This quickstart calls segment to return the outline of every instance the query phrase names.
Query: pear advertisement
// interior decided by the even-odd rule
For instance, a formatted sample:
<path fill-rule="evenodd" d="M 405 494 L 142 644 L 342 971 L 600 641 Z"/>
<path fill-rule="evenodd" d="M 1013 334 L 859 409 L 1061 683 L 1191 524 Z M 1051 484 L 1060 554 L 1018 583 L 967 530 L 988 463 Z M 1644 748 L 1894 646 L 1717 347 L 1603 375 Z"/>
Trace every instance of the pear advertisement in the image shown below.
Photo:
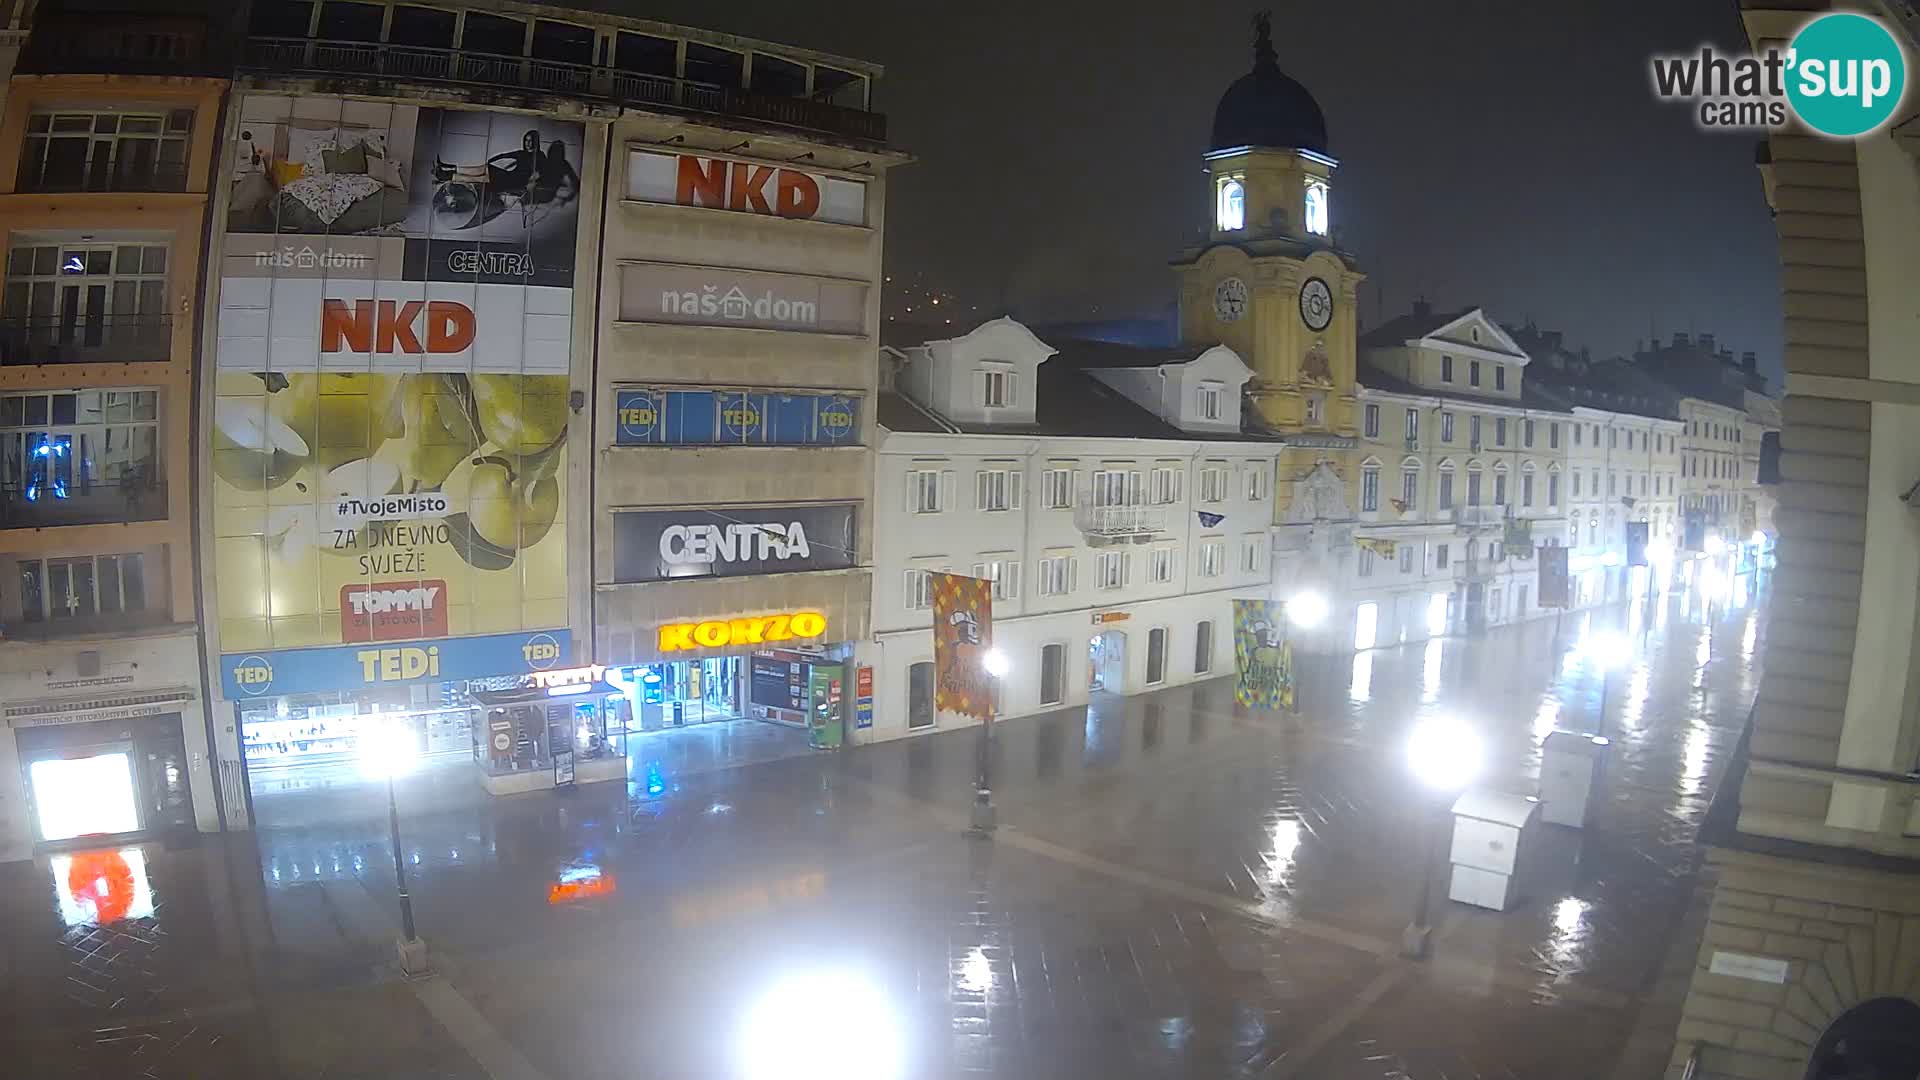
<path fill-rule="evenodd" d="M 581 128 L 543 118 L 330 99 L 255 96 L 243 99 L 221 282 L 220 325 L 209 453 L 215 524 L 215 584 L 223 653 L 538 630 L 567 626 L 566 508 L 572 295 Z"/>

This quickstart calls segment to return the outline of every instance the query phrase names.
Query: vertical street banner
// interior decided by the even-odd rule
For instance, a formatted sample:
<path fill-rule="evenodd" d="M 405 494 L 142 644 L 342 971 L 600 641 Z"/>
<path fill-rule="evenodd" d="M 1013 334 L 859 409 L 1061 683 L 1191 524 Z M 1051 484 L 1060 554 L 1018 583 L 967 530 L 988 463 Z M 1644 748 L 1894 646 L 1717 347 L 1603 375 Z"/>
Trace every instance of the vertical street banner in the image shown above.
<path fill-rule="evenodd" d="M 1537 593 L 1539 606 L 1546 607 L 1566 608 L 1571 606 L 1570 585 L 1568 563 L 1569 548 L 1557 545 L 1538 548 L 1539 560 Z"/>
<path fill-rule="evenodd" d="M 229 655 L 362 642 L 403 641 L 550 629 L 567 626 L 567 472 L 573 293 L 583 128 L 541 116 L 352 100 L 324 95 L 240 97 L 223 182 L 231 186 L 221 265 L 214 401 L 207 436 L 220 645 Z"/>
<path fill-rule="evenodd" d="M 1643 521 L 1631 521 L 1626 523 L 1627 565 L 1632 566 L 1646 566 L 1649 562 L 1647 551 L 1650 533 L 1650 523 Z"/>
<path fill-rule="evenodd" d="M 1233 605 L 1236 676 L 1235 700 L 1239 705 L 1274 711 L 1295 708 L 1295 690 L 1291 643 L 1286 639 L 1281 605 L 1272 601 L 1235 599 Z"/>
<path fill-rule="evenodd" d="M 937 713 L 950 713 L 985 721 L 991 720 L 993 707 L 993 681 L 984 664 L 992 643 L 991 580 L 944 573 L 931 575 L 935 672 L 935 704 Z"/>

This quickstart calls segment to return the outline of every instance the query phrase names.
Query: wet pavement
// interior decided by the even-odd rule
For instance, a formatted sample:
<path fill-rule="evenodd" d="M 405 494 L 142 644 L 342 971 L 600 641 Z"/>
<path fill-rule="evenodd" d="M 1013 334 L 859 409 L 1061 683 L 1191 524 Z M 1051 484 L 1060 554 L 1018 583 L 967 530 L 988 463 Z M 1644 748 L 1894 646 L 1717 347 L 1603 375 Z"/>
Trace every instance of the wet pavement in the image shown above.
<path fill-rule="evenodd" d="M 384 795 L 312 800 L 253 835 L 0 869 L 0 1052 L 11 1076 L 198 1076 L 693 1077 L 748 1075 L 768 1055 L 782 1076 L 808 1076 L 809 1053 L 834 1057 L 833 1077 L 1604 1077 L 1657 1074 L 1629 1052 L 1658 1021 L 1663 969 L 1699 884 L 1694 835 L 1758 685 L 1765 588 L 1748 576 L 1711 599 L 1688 593 L 1451 639 L 1304 663 L 1299 715 L 1236 714 L 1226 680 L 1001 724 L 994 741 L 994 789 L 1003 828 L 991 842 L 966 835 L 976 734 L 968 730 L 715 772 L 637 755 L 633 782 L 485 801 L 440 778 L 401 784 L 404 848 L 420 932 L 430 940 L 437 976 L 400 980 L 391 949 L 397 924 Z M 1597 723 L 1604 633 L 1624 630 L 1631 656 L 1605 678 L 1614 754 L 1597 822 L 1584 832 L 1545 825 L 1519 906 L 1502 914 L 1437 899 L 1433 959 L 1412 963 L 1397 956 L 1437 801 L 1409 779 L 1399 750 L 1413 722 L 1443 713 L 1471 722 L 1486 740 L 1485 786 L 1531 794 L 1546 731 Z"/>

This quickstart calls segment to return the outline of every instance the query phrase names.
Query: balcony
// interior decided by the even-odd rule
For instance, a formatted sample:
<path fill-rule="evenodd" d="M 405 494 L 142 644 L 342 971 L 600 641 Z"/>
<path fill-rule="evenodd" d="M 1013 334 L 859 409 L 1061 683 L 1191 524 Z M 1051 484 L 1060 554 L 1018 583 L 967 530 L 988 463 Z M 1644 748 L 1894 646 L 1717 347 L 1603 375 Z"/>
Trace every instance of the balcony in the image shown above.
<path fill-rule="evenodd" d="M 1144 543 L 1167 531 L 1169 512 L 1165 507 L 1141 506 L 1086 507 L 1076 512 L 1076 525 L 1089 541 L 1095 544 L 1129 542 Z"/>
<path fill-rule="evenodd" d="M 619 104 L 726 116 L 880 142 L 886 139 L 886 115 L 809 99 L 784 97 L 724 86 L 602 67 L 520 57 L 378 43 L 256 36 L 246 41 L 239 67 L 273 75 L 341 76 L 486 86 L 608 100 Z"/>
<path fill-rule="evenodd" d="M 1505 508 L 1500 506 L 1465 506 L 1455 508 L 1452 513 L 1454 522 L 1460 529 L 1465 530 L 1490 528 L 1502 525 L 1505 517 Z"/>
<path fill-rule="evenodd" d="M 0 320 L 0 366 L 26 366 L 77 363 L 156 363 L 170 360 L 172 344 L 171 317 L 167 315 L 132 316 L 11 318 Z"/>
<path fill-rule="evenodd" d="M 21 176 L 16 190 L 23 193 L 54 194 L 104 192 L 137 193 L 160 192 L 185 192 L 187 182 L 187 167 L 183 164 L 132 164 L 121 167 L 106 167 L 85 170 L 79 168 L 61 169 L 50 167 L 39 177 Z"/>
<path fill-rule="evenodd" d="M 168 513 L 167 490 L 156 463 L 129 468 L 118 480 L 96 483 L 80 481 L 70 485 L 37 484 L 24 487 L 12 480 L 0 480 L 0 530 L 164 520 Z"/>

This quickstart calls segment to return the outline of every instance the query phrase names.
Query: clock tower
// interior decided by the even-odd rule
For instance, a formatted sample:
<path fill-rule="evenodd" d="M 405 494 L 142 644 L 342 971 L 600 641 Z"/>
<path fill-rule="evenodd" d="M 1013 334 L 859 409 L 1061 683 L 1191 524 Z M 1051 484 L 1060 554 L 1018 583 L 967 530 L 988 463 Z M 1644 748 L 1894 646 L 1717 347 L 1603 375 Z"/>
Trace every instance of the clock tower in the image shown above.
<path fill-rule="evenodd" d="M 1325 119 L 1309 91 L 1279 70 L 1268 15 L 1255 17 L 1254 69 L 1227 88 L 1216 109 L 1207 161 L 1209 234 L 1205 242 L 1180 253 L 1171 263 L 1180 277 L 1181 340 L 1190 345 L 1227 344 L 1243 357 L 1256 374 L 1248 389 L 1254 417 L 1265 426 L 1330 451 L 1350 442 L 1355 433 L 1356 295 L 1363 275 L 1333 241 L 1336 160 L 1329 154 Z"/>

